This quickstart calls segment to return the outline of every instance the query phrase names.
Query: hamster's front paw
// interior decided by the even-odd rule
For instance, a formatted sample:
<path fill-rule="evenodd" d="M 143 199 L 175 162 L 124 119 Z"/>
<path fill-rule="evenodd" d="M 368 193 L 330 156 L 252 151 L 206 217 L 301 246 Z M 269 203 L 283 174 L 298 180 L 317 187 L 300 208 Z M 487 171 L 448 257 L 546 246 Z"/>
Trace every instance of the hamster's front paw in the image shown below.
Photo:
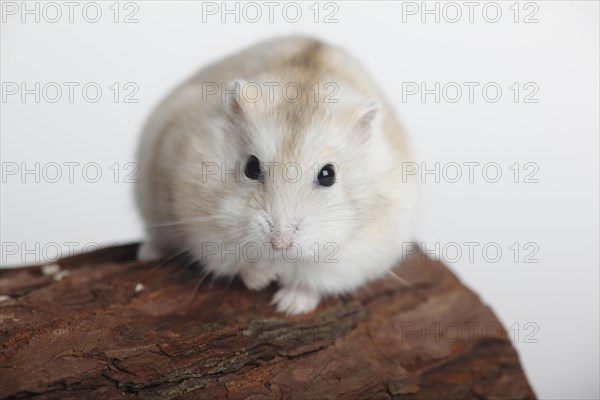
<path fill-rule="evenodd" d="M 265 267 L 261 267 L 255 264 L 251 264 L 242 268 L 240 272 L 240 276 L 245 285 L 248 289 L 257 291 L 261 290 L 265 288 L 273 281 L 277 279 L 275 272 L 271 268 Z"/>
<path fill-rule="evenodd" d="M 303 288 L 293 287 L 283 287 L 273 297 L 271 304 L 277 305 L 276 306 L 277 311 L 292 315 L 295 314 L 303 314 L 314 310 L 320 302 L 320 295 L 315 291 Z"/>

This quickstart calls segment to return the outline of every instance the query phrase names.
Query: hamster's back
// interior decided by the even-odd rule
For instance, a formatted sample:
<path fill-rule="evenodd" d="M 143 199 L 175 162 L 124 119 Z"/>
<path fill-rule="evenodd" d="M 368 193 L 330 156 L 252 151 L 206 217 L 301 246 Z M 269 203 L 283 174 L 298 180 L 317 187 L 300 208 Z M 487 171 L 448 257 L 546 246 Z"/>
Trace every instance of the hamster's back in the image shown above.
<path fill-rule="evenodd" d="M 258 75 L 266 75 L 272 72 L 277 74 L 288 69 L 294 69 L 303 70 L 303 75 L 319 79 L 326 77 L 331 77 L 348 82 L 357 88 L 363 87 L 365 94 L 373 93 L 374 86 L 362 66 L 347 53 L 340 49 L 315 39 L 301 36 L 289 36 L 265 41 L 249 47 L 235 54 L 225 58 L 204 68 L 189 80 L 188 84 L 200 84 L 204 82 L 224 82 L 236 79 L 251 80 Z"/>

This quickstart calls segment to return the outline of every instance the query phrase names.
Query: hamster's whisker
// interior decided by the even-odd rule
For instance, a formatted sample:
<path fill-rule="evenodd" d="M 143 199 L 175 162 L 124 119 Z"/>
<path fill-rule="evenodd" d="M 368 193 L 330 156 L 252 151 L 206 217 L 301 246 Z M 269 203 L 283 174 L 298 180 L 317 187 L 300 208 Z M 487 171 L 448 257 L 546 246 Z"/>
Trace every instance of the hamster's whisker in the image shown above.
<path fill-rule="evenodd" d="M 247 235 L 247 231 L 248 231 L 246 227 L 241 227 L 234 230 L 229 231 L 225 234 L 221 235 L 221 238 L 225 241 L 239 241 L 244 240 L 244 239 Z"/>
<path fill-rule="evenodd" d="M 404 217 L 392 218 L 388 218 L 384 215 L 376 215 L 372 216 L 364 216 L 347 218 L 343 218 L 323 219 L 319 221 L 326 222 L 361 222 L 365 220 L 376 221 L 383 219 L 387 221 L 401 221 L 407 219 Z"/>
<path fill-rule="evenodd" d="M 386 272 L 386 273 L 391 275 L 401 282 L 404 286 L 408 287 L 412 287 L 412 285 L 407 281 L 401 277 L 399 276 L 390 269 L 389 268 Z M 362 254 L 369 258 L 374 262 L 378 262 L 378 260 L 376 260 L 370 255 L 359 247 L 355 247 L 354 249 L 358 251 Z"/>
<path fill-rule="evenodd" d="M 412 287 L 412 284 L 411 284 L 407 281 L 401 277 L 391 270 L 387 270 L 387 273 L 395 278 L 399 281 L 405 286 L 409 288 Z"/>
<path fill-rule="evenodd" d="M 180 265 L 176 267 L 174 272 L 175 272 L 175 275 L 171 278 L 176 279 L 187 269 L 197 261 L 192 253 L 188 251 L 178 263 Z M 184 266 L 184 260 L 186 260 Z"/>
<path fill-rule="evenodd" d="M 163 223 L 161 224 L 147 225 L 148 228 L 154 228 L 170 226 L 179 225 L 192 224 L 202 222 L 212 221 L 221 219 L 222 220 L 226 220 L 227 218 L 226 216 L 218 215 L 212 215 L 214 216 L 202 217 L 196 217 L 189 220 L 181 221 L 175 221 Z"/>
<path fill-rule="evenodd" d="M 172 222 L 159 224 L 151 225 L 147 225 L 146 228 L 160 228 L 178 225 L 192 224 L 194 222 L 188 221 L 179 221 L 177 222 Z"/>
<path fill-rule="evenodd" d="M 382 219 L 384 220 L 383 222 L 400 222 L 407 221 L 408 223 L 408 220 L 404 218 L 382 218 L 369 217 L 367 218 L 345 219 L 340 219 L 324 220 L 321 222 L 328 223 L 339 223 L 343 222 L 346 223 L 350 222 L 354 223 L 358 223 L 358 224 L 366 222 L 382 222 Z"/>
<path fill-rule="evenodd" d="M 206 278 L 206 277 L 210 275 L 210 271 L 208 270 L 209 269 L 203 268 L 200 279 L 198 281 L 190 297 L 189 302 L 190 303 L 193 301 L 199 288 L 202 283 Z"/>
<path fill-rule="evenodd" d="M 381 262 L 381 260 L 378 260 L 372 256 L 372 255 L 365 251 L 359 246 L 353 247 L 353 249 L 359 252 L 365 257 L 371 261 L 376 264 L 377 263 Z"/>
<path fill-rule="evenodd" d="M 159 264 L 154 267 L 141 278 L 137 283 L 141 283 L 155 271 L 162 266 L 168 262 L 174 259 L 187 251 L 189 251 L 194 246 L 192 245 L 180 251 L 174 253 L 174 254 L 169 257 L 165 259 Z"/>
<path fill-rule="evenodd" d="M 157 285 L 167 276 L 173 272 L 177 272 L 179 269 L 179 273 L 180 272 L 185 269 L 184 265 L 183 260 L 178 260 L 180 261 L 175 261 L 168 267 L 166 272 L 157 280 L 155 281 L 151 284 L 151 288 Z M 191 256 L 189 254 L 185 254 L 183 259 L 186 259 Z M 179 253 L 180 255 L 186 252 L 188 250 Z M 192 262 L 186 266 L 185 267 L 186 267 L 192 264 L 194 260 L 192 260 Z M 187 249 L 191 249 L 191 247 Z"/>
<path fill-rule="evenodd" d="M 227 289 L 231 287 L 232 284 L 235 277 L 234 275 L 230 275 L 227 279 L 226 289 L 227 287 Z"/>

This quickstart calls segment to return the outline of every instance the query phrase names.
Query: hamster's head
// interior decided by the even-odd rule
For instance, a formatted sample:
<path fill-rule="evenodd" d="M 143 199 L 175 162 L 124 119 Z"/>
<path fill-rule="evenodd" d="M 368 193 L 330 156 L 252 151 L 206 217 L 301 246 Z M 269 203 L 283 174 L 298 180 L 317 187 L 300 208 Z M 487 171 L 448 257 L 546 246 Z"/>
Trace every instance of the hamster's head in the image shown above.
<path fill-rule="evenodd" d="M 390 161 L 389 147 L 384 142 L 380 125 L 382 111 L 376 102 L 347 91 L 338 90 L 336 95 L 330 96 L 333 90 L 317 96 L 311 87 L 304 86 L 294 95 L 292 89 L 269 96 L 265 85 L 261 95 L 249 94 L 248 90 L 257 90 L 253 83 L 251 89 L 238 91 L 220 104 L 224 109 L 227 123 L 219 124 L 221 131 L 213 136 L 214 148 L 210 157 L 215 167 L 198 188 L 206 200 L 210 195 L 216 199 L 209 215 L 202 215 L 204 209 L 199 204 L 198 215 L 211 219 L 211 230 L 218 230 L 218 237 L 225 243 L 237 242 L 241 247 L 250 245 L 262 247 L 268 246 L 276 257 L 286 251 L 288 260 L 324 258 L 340 247 L 366 222 L 364 215 L 374 215 L 375 199 L 381 196 L 380 190 L 385 184 Z M 237 81 L 235 85 L 251 85 L 246 82 Z"/>

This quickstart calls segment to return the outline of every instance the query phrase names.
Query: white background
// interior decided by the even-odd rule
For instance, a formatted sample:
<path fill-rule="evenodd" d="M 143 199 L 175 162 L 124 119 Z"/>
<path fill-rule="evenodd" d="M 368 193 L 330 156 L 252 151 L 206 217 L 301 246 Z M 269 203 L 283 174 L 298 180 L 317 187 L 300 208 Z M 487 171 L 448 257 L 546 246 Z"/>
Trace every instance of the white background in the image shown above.
<path fill-rule="evenodd" d="M 137 2 L 136 23 L 123 23 L 125 16 L 136 9 L 121 2 L 117 24 L 111 2 L 101 2 L 102 17 L 95 23 L 86 22 L 81 12 L 86 3 L 78 3 L 70 23 L 67 7 L 59 3 L 63 18 L 52 24 L 56 11 L 39 4 L 39 24 L 35 14 L 23 15 L 21 3 L 3 2 L 1 56 L 3 91 L 1 125 L 2 186 L 1 203 L 2 265 L 19 265 L 50 261 L 58 246 L 65 251 L 142 240 L 142 229 L 132 201 L 132 183 L 125 183 L 126 163 L 131 162 L 141 125 L 151 109 L 168 90 L 205 64 L 263 38 L 288 33 L 307 33 L 346 47 L 363 62 L 386 91 L 407 128 L 418 160 L 427 168 L 450 163 L 480 162 L 471 184 L 465 166 L 459 183 L 449 183 L 455 172 L 448 169 L 437 184 L 433 175 L 424 176 L 422 208 L 416 239 L 447 262 L 455 273 L 488 302 L 510 330 L 531 382 L 540 399 L 598 398 L 599 218 L 598 208 L 599 114 L 599 7 L 596 1 L 519 3 L 518 23 L 511 2 L 498 2 L 502 15 L 497 23 L 487 22 L 495 17 L 495 8 L 479 2 L 469 23 L 469 9 L 458 1 L 462 17 L 455 24 L 456 9 L 439 2 L 439 23 L 432 13 L 422 23 L 422 3 L 364 2 L 337 2 L 336 23 L 324 23 L 324 17 L 336 9 L 321 4 L 317 23 L 310 2 L 300 4 L 302 15 L 296 24 L 284 20 L 280 4 L 269 23 L 268 8 L 262 4 L 262 19 L 256 23 L 234 21 L 235 16 L 203 15 L 200 2 Z M 407 82 L 424 83 L 428 89 L 456 81 L 463 89 L 462 97 L 453 104 L 451 90 L 436 103 L 434 95 L 402 97 Z M 55 82 L 63 88 L 62 98 L 53 104 L 51 86 L 37 104 L 33 95 L 7 94 L 11 82 L 33 88 Z M 81 87 L 95 81 L 104 91 L 96 104 L 83 99 Z M 490 81 L 502 87 L 502 97 L 495 103 L 482 95 L 481 87 Z M 483 177 L 481 165 L 497 162 L 503 174 L 498 183 L 489 183 L 493 170 Z M 136 103 L 123 103 L 126 82 L 137 84 Z M 502 249 L 501 259 L 493 263 L 494 251 L 482 255 L 483 245 L 490 243 Z M 82 166 L 98 162 L 103 176 L 95 184 L 93 168 L 83 175 Z M 527 162 L 538 167 L 534 183 L 524 183 Z M 479 82 L 471 103 L 464 82 Z M 21 175 L 22 167 L 33 169 L 40 162 L 39 184 L 35 173 Z M 57 174 L 51 161 L 60 164 L 62 176 L 57 183 L 48 182 Z M 536 103 L 525 103 L 523 97 L 537 87 Z M 110 86 L 118 82 L 121 98 L 115 103 Z M 77 82 L 72 103 L 65 82 Z M 77 162 L 72 183 L 65 162 Z M 472 261 L 465 242 L 478 242 Z M 521 172 L 516 184 L 511 166 L 517 161 Z M 464 253 L 458 258 L 450 247 L 457 242 Z M 514 81 L 520 84 L 519 101 L 514 102 Z M 526 255 L 535 250 L 533 263 L 523 262 Z M 521 250 L 517 259 L 511 246 L 516 241 Z M 115 179 L 113 164 L 119 162 L 120 175 Z M 87 8 L 87 19 L 94 19 L 94 8 Z M 420 9 L 415 15 L 406 12 L 414 6 Z M 529 14 L 538 23 L 524 23 Z M 8 174 L 16 165 L 19 169 L 15 175 Z M 254 10 L 247 9 L 249 19 L 254 17 Z"/>

